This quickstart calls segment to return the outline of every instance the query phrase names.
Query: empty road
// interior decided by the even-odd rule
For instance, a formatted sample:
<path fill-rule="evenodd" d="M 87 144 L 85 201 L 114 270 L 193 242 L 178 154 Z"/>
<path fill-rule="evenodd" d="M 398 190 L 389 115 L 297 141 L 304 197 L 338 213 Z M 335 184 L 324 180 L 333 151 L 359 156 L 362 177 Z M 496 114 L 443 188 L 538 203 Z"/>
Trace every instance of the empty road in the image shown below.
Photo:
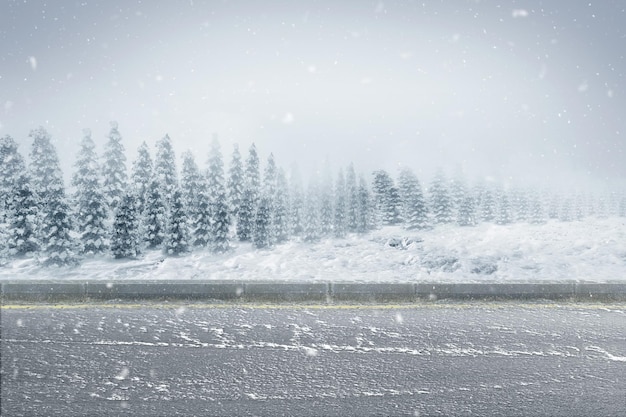
<path fill-rule="evenodd" d="M 84 415 L 191 416 L 253 415 L 354 416 L 380 415 L 441 416 L 497 415 L 516 416 L 623 416 L 626 411 L 626 304 L 524 304 L 512 303 L 444 303 L 373 306 L 290 306 L 181 304 L 176 303 L 56 305 L 4 305 L 1 311 L 1 411 L 3 416 L 75 416 Z"/>

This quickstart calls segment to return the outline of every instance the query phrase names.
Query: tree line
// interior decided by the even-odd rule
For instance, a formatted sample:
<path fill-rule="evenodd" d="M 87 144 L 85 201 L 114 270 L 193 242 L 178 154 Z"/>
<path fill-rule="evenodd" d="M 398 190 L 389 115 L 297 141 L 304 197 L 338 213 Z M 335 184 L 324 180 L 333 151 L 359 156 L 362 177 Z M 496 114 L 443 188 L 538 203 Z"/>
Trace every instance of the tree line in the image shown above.
<path fill-rule="evenodd" d="M 296 171 L 287 175 L 270 153 L 262 168 L 255 144 L 250 145 L 245 160 L 235 144 L 226 170 L 218 139 L 213 137 L 206 167 L 201 169 L 190 151 L 182 154 L 182 166 L 179 171 L 172 142 L 168 135 L 157 141 L 154 157 L 145 141 L 141 144 L 128 174 L 126 155 L 117 123 L 112 122 L 103 154 L 99 157 L 89 129 L 85 129 L 71 179 L 71 194 L 66 192 L 57 152 L 47 131 L 41 127 L 30 132 L 32 143 L 28 167 L 11 136 L 0 137 L 0 260 L 34 258 L 43 265 L 75 265 L 86 257 L 105 254 L 117 258 L 135 258 L 148 250 L 161 250 L 168 255 L 181 255 L 202 247 L 219 254 L 228 251 L 235 241 L 250 242 L 257 248 L 269 248 L 292 239 L 310 242 L 329 237 L 342 238 L 351 233 L 363 233 L 387 225 L 401 225 L 408 229 L 425 229 L 448 223 L 468 228 L 485 221 L 503 225 L 516 222 L 542 223 L 550 219 L 572 221 L 594 216 L 626 215 L 626 195 L 622 192 L 564 194 L 520 188 L 506 190 L 500 184 L 480 182 L 471 187 L 459 172 L 450 181 L 440 169 L 425 190 L 411 169 L 402 169 L 395 180 L 386 170 L 377 170 L 369 177 L 357 172 L 352 164 L 334 174 L 328 167 L 304 186 Z"/>

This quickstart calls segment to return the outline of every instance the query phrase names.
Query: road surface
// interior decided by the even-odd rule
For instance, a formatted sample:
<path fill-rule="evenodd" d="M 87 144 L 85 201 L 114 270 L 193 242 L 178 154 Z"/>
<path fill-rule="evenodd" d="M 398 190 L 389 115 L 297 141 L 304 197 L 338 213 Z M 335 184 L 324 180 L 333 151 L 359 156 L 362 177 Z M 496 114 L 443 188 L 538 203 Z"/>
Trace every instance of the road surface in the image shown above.
<path fill-rule="evenodd" d="M 442 416 L 491 415 L 514 416 L 622 416 L 626 414 L 626 304 L 520 304 L 512 303 L 464 303 L 370 306 L 255 306 L 185 304 L 107 305 L 7 305 L 1 311 L 1 415 L 12 416 L 132 415 L 136 416 L 247 415 L 359 416 L 376 415 Z"/>

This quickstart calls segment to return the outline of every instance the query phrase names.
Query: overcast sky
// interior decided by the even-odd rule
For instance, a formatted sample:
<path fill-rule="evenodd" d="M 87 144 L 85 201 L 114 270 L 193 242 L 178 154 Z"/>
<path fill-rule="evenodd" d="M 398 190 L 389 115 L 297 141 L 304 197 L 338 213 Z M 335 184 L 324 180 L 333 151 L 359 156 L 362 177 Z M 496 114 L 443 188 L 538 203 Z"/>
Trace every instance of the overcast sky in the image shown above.
<path fill-rule="evenodd" d="M 245 151 L 254 141 L 264 159 L 271 150 L 284 168 L 297 161 L 305 174 L 328 156 L 335 167 L 353 161 L 361 171 L 382 167 L 393 171 L 404 164 L 427 176 L 439 165 L 451 172 L 461 165 L 471 178 L 489 175 L 516 180 L 555 177 L 625 178 L 626 174 L 625 142 L 626 2 L 618 0 L 586 1 L 308 1 L 153 1 L 119 0 L 0 1 L 0 135 L 13 135 L 25 155 L 30 151 L 29 130 L 41 124 L 52 134 L 66 166 L 73 163 L 83 128 L 90 127 L 101 152 L 111 120 L 117 120 L 129 158 L 133 160 L 141 140 L 151 144 L 169 132 L 179 157 L 186 148 L 194 150 L 199 163 L 205 164 L 212 132 L 218 134 L 227 157 L 236 142 Z"/>

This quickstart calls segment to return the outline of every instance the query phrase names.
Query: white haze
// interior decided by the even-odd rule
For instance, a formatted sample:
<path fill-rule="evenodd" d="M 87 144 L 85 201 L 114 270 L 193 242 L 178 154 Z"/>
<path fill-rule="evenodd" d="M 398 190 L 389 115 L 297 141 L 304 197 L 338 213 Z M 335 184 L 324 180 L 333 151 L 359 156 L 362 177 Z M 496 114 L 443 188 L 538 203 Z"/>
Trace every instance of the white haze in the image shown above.
<path fill-rule="evenodd" d="M 495 178 L 506 183 L 577 185 L 579 181 L 620 181 L 625 177 L 624 150 L 625 67 L 624 54 L 626 19 L 623 2 L 494 2 L 468 1 L 434 2 L 332 2 L 187 1 L 183 2 L 113 0 L 72 2 L 4 1 L 0 7 L 0 135 L 13 135 L 25 156 L 30 150 L 29 130 L 41 124 L 48 129 L 59 149 L 66 177 L 70 174 L 83 128 L 90 127 L 101 152 L 111 119 L 118 121 L 130 162 L 142 140 L 152 145 L 168 132 L 179 155 L 192 148 L 200 165 L 206 161 L 212 133 L 219 135 L 226 161 L 235 142 L 244 154 L 254 141 L 264 159 L 271 151 L 285 169 L 297 162 L 305 177 L 328 158 L 336 169 L 353 161 L 360 172 L 384 167 L 394 174 L 399 166 L 408 166 L 427 179 L 439 165 L 451 174 L 460 166 L 470 179 Z"/>

